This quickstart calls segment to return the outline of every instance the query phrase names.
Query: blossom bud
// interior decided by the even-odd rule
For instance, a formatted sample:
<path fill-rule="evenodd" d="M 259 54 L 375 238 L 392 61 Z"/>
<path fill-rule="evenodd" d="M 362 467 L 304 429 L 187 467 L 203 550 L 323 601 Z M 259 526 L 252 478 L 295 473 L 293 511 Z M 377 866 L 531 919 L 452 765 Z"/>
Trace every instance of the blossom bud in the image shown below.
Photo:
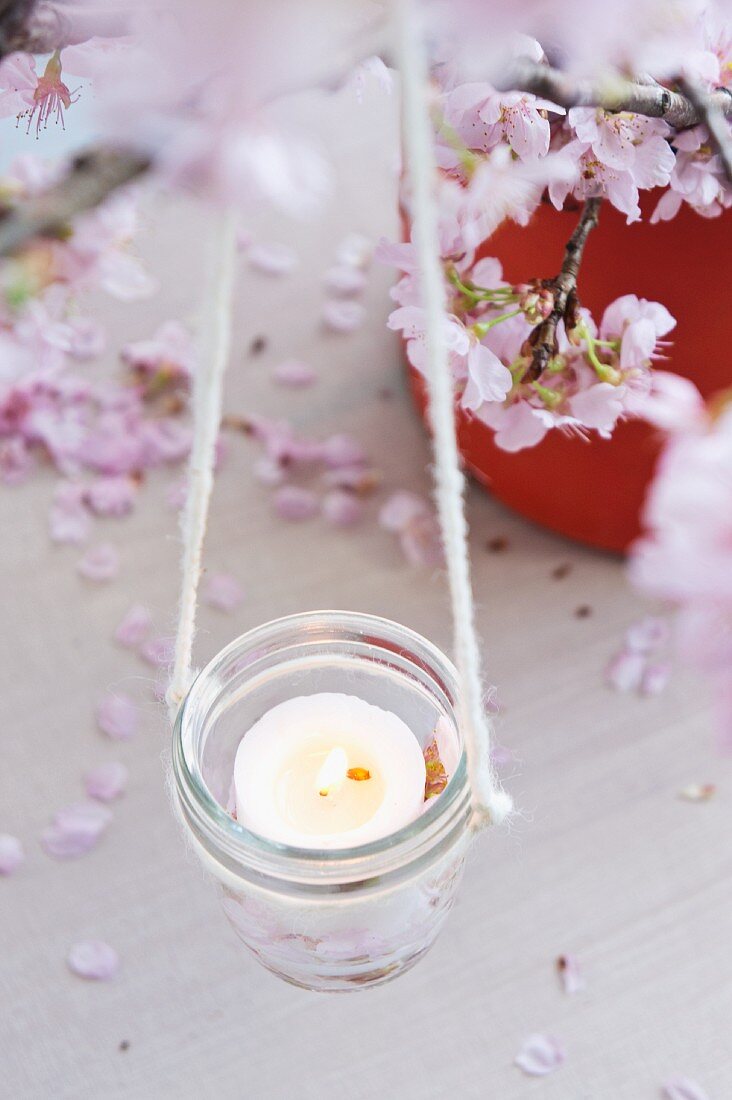
<path fill-rule="evenodd" d="M 518 296 L 518 306 L 524 313 L 528 322 L 532 324 L 537 324 L 549 317 L 554 307 L 554 296 L 551 290 L 543 286 L 537 280 L 529 284 L 525 283 L 516 285 L 513 289 Z"/>

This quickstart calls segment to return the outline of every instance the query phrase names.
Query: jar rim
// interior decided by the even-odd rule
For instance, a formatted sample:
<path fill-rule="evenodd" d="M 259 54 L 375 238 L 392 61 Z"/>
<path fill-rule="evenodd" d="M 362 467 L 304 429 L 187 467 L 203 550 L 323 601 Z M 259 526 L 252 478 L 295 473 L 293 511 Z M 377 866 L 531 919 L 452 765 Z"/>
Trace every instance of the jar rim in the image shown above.
<path fill-rule="evenodd" d="M 366 866 L 370 875 L 408 864 L 444 839 L 466 830 L 469 816 L 469 789 L 465 745 L 461 746 L 460 760 L 444 791 L 417 818 L 395 832 L 357 847 L 337 849 L 302 848 L 274 841 L 249 830 L 235 820 L 210 791 L 193 756 L 192 733 L 185 728 L 190 710 L 219 668 L 243 649 L 257 649 L 263 641 L 291 631 L 312 632 L 316 625 L 367 634 L 371 641 L 388 640 L 388 635 L 414 647 L 430 675 L 439 676 L 451 698 L 457 695 L 457 672 L 451 661 L 436 645 L 412 629 L 383 617 L 359 612 L 326 610 L 293 614 L 263 623 L 239 636 L 217 653 L 197 675 L 178 711 L 173 730 L 172 762 L 175 786 L 184 819 L 212 857 L 233 867 L 245 867 L 268 875 L 309 878 L 317 869 L 317 878 L 340 879 L 347 868 L 349 878 L 359 879 Z"/>

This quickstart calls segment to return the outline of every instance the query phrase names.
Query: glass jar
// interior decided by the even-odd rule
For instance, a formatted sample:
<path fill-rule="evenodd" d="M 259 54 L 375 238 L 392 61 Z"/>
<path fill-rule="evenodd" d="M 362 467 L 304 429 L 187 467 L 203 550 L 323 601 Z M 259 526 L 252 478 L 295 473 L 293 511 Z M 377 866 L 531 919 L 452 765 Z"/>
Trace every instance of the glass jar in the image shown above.
<path fill-rule="evenodd" d="M 453 902 L 468 842 L 469 796 L 466 762 L 456 716 L 456 673 L 450 661 L 431 643 L 403 626 L 378 617 L 348 612 L 324 611 L 291 616 L 261 626 L 233 641 L 200 673 L 179 710 L 174 730 L 173 765 L 177 806 L 190 843 L 222 889 L 224 911 L 241 939 L 265 967 L 295 985 L 316 990 L 344 991 L 389 981 L 413 965 L 432 946 Z M 231 794 L 235 752 L 242 737 L 267 710 L 288 698 L 319 692 L 346 692 L 399 715 L 426 749 L 438 731 L 439 754 L 450 778 L 444 791 L 426 802 L 421 816 L 394 834 L 356 848 L 324 851 L 291 847 L 273 842 L 242 827 L 235 819 Z"/>

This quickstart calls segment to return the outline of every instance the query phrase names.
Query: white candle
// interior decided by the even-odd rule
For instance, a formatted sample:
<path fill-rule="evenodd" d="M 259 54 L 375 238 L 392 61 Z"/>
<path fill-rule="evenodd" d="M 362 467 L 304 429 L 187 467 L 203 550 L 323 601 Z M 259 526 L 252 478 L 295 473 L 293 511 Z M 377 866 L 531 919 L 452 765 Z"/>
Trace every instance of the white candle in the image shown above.
<path fill-rule="evenodd" d="M 236 754 L 234 772 L 237 818 L 243 826 L 272 840 L 298 847 L 336 849 L 362 845 L 394 832 L 417 818 L 423 809 L 426 771 L 422 750 L 414 734 L 398 716 L 349 694 L 322 693 L 292 698 L 267 711 L 243 737 Z"/>

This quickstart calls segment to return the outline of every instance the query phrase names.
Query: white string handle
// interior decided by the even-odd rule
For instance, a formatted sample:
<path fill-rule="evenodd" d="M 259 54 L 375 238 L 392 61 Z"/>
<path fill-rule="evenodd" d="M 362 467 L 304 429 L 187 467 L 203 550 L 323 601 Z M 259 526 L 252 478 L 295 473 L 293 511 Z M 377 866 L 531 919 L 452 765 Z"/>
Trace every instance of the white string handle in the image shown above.
<path fill-rule="evenodd" d="M 172 722 L 192 680 L 192 652 L 195 629 L 198 589 L 202 565 L 202 551 L 214 478 L 217 439 L 222 415 L 223 380 L 230 353 L 236 250 L 237 218 L 231 210 L 222 215 L 217 231 L 212 234 L 205 274 L 205 294 L 198 326 L 198 356 L 193 382 L 193 438 L 188 470 L 187 492 L 181 523 L 182 540 L 181 587 L 172 677 L 165 696 Z"/>
<path fill-rule="evenodd" d="M 430 87 L 423 32 L 413 0 L 397 0 L 395 11 L 395 39 L 402 84 L 404 142 L 413 202 L 413 223 L 422 298 L 426 322 L 426 376 L 433 441 L 436 504 L 444 544 L 453 617 L 454 648 L 459 678 L 461 718 L 465 741 L 472 798 L 472 828 L 502 821 L 512 809 L 512 797 L 501 788 L 490 761 L 491 726 L 484 707 L 479 643 L 476 632 L 464 500 L 465 479 L 462 473 L 455 428 L 454 389 L 444 332 L 446 321 L 446 296 L 439 248 L 438 209 L 435 194 L 437 171 L 429 106 Z"/>

